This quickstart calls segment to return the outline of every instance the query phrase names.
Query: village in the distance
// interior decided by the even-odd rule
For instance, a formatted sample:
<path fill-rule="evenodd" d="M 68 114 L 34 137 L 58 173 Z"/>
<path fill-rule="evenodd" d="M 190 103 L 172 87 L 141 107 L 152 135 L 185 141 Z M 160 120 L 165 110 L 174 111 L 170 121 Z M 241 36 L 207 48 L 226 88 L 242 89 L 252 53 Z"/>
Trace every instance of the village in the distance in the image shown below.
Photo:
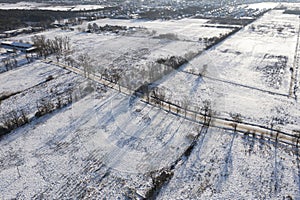
<path fill-rule="evenodd" d="M 300 88 L 299 68 L 300 54 L 300 2 L 295 1 L 227 0 L 200 1 L 196 0 L 135 0 L 131 1 L 115 0 L 56 0 L 0 0 L 0 199 L 151 199 L 163 200 L 186 199 L 250 199 L 295 200 L 300 199 Z"/>

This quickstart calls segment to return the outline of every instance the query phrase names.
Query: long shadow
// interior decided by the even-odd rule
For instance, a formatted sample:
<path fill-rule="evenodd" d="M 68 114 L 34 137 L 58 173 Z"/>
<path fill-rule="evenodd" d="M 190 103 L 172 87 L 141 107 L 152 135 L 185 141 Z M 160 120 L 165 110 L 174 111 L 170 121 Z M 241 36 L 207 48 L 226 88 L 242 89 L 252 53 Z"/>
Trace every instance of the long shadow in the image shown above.
<path fill-rule="evenodd" d="M 191 95 L 196 92 L 199 86 L 203 81 L 203 78 L 200 76 L 199 75 L 193 83 L 193 85 L 190 91 L 190 95 Z"/>
<path fill-rule="evenodd" d="M 89 171 L 83 174 L 89 173 L 87 174 L 90 175 L 92 180 L 97 181 L 97 183 L 100 183 L 103 179 L 107 178 L 114 169 L 115 166 L 126 152 L 123 151 L 118 148 L 116 148 L 100 157 L 98 156 L 102 154 L 97 151 L 89 152 L 90 159 L 89 157 L 88 160 L 95 160 L 99 163 L 93 171 Z M 110 119 L 113 120 L 114 116 L 112 115 L 111 114 L 108 118 L 106 113 L 100 118 L 101 124 L 107 124 Z M 139 127 L 137 131 L 133 134 L 133 137 L 139 133 L 143 133 L 144 129 L 148 128 L 147 127 L 147 123 L 145 126 Z M 72 190 L 77 188 L 81 188 L 82 186 L 76 182 L 76 187 L 70 189 L 67 183 L 66 185 L 66 189 L 68 193 L 72 192 Z M 88 162 L 81 168 L 84 170 L 88 167 L 90 163 Z M 105 163 L 105 159 L 113 159 L 110 164 Z M 128 123 L 130 119 L 127 119 L 122 125 L 126 126 Z M 114 132 L 123 131 L 122 128 L 118 127 Z M 62 194 L 66 192 L 60 189 L 60 193 Z M 156 116 L 155 114 L 155 118 L 160 111 L 161 110 L 158 110 Z M 101 105 L 98 109 L 100 109 L 100 108 L 105 105 Z M 124 106 L 120 105 L 120 109 Z M 151 108 L 149 112 L 151 112 L 153 108 Z M 103 120 L 107 120 L 106 122 Z"/>
<path fill-rule="evenodd" d="M 187 168 L 188 161 L 190 158 L 190 154 L 191 156 L 192 152 L 196 154 L 196 160 L 201 160 L 201 152 L 203 148 L 204 142 L 204 141 L 208 139 L 207 135 L 208 129 L 208 127 L 204 126 L 202 126 L 200 132 L 200 134 L 198 138 L 197 145 L 193 140 L 189 147 L 186 151 L 183 157 L 181 158 L 183 162 L 179 169 L 178 170 L 178 174 L 182 175 L 180 176 L 185 176 L 184 172 L 186 171 L 188 174 L 188 170 L 184 170 Z M 197 162 L 193 162 L 192 164 L 190 161 L 191 166 L 188 167 L 194 169 L 195 169 L 199 168 Z M 193 148 L 195 149 L 192 149 Z"/>
<path fill-rule="evenodd" d="M 274 146 L 274 168 L 272 176 L 274 183 L 274 194 L 277 195 L 280 190 L 280 181 L 278 175 L 279 171 L 278 167 L 279 169 L 279 164 L 277 159 L 278 155 L 277 157 L 278 149 L 278 142 L 276 142 Z"/>
<path fill-rule="evenodd" d="M 113 160 L 111 164 L 110 163 L 110 168 L 114 169 L 116 165 L 117 165 L 119 161 L 126 153 L 126 152 L 121 150 L 121 148 L 115 148 L 105 156 L 108 160 L 111 160 L 111 158 L 114 158 L 114 162 Z M 147 129 L 149 124 L 145 124 L 145 125 L 138 128 L 130 137 L 131 138 L 138 138 L 142 133 L 143 135 L 144 130 Z M 152 119 L 156 118 L 161 111 L 162 110 L 157 110 L 157 111 L 153 117 L 152 118 Z M 123 132 L 123 130 L 119 128 L 114 132 Z M 129 123 L 127 122 L 126 122 L 127 124 Z M 150 112 L 152 109 L 149 111 Z M 117 134 L 119 133 L 115 133 Z"/>
<path fill-rule="evenodd" d="M 154 186 L 148 192 L 146 196 L 147 199 L 156 199 L 157 197 L 164 188 L 166 188 L 173 177 L 174 176 L 174 172 L 173 171 L 181 161 L 185 162 L 182 164 L 186 165 L 186 163 L 192 153 L 195 149 L 198 143 L 199 136 L 203 134 L 206 134 L 209 127 L 210 126 L 202 126 L 201 130 L 194 139 L 191 143 L 190 146 L 188 146 L 181 156 L 173 162 L 171 166 L 160 172 L 158 177 L 158 181 L 155 181 Z"/>
<path fill-rule="evenodd" d="M 35 151 L 38 156 L 39 152 L 42 152 L 44 148 L 46 148 L 57 142 L 60 142 L 64 140 L 70 135 L 74 135 L 74 138 L 76 138 L 82 142 L 81 137 L 78 132 L 78 129 L 91 120 L 95 115 L 90 113 L 94 113 L 95 109 L 96 108 L 92 107 L 88 109 L 81 115 L 81 117 L 77 119 L 76 119 L 66 126 L 64 126 L 61 128 L 56 129 L 54 133 L 53 132 L 53 137 L 49 138 L 45 143 L 45 144 L 41 146 Z M 116 95 L 113 95 L 105 101 L 100 104 L 97 109 L 103 107 L 107 108 L 106 104 L 110 103 L 111 99 L 115 98 Z M 56 116 L 55 115 L 61 113 L 59 112 L 55 113 L 54 114 L 54 115 L 45 116 L 45 118 L 41 118 L 39 123 L 43 123 L 52 118 Z M 106 119 L 107 119 L 107 123 L 112 120 L 114 120 L 110 117 L 107 117 L 110 115 L 105 115 Z M 85 148 L 84 145 L 81 147 Z"/>
<path fill-rule="evenodd" d="M 221 170 L 218 181 L 217 180 L 216 191 L 219 192 L 220 192 L 222 187 L 222 185 L 228 178 L 231 172 L 233 167 L 232 160 L 232 149 L 234 142 L 235 139 L 237 135 L 237 133 L 235 130 L 232 134 L 232 138 L 229 144 L 229 147 L 225 155 L 224 164 Z"/>
<path fill-rule="evenodd" d="M 182 119 L 179 124 L 180 125 L 176 128 L 175 132 L 172 133 L 172 135 L 165 144 L 166 145 L 170 143 L 174 138 L 174 137 L 176 134 L 176 132 L 177 134 L 180 129 L 184 121 L 184 119 Z"/>
<path fill-rule="evenodd" d="M 179 158 L 175 161 L 171 167 L 171 168 L 175 168 L 177 164 L 181 161 L 183 161 L 182 165 L 180 168 L 179 174 L 183 174 L 184 170 L 185 171 L 186 166 L 191 154 L 196 151 L 197 151 L 197 159 L 200 160 L 200 153 L 202 149 L 204 144 L 204 140 L 206 139 L 207 131 L 208 133 L 209 125 L 210 121 L 209 120 L 208 125 L 205 125 L 201 126 L 201 128 L 199 132 L 193 139 L 190 144 Z M 193 163 L 192 166 L 195 166 L 196 164 L 197 163 Z"/>
<path fill-rule="evenodd" d="M 296 156 L 297 168 L 297 172 L 298 182 L 297 180 L 298 188 L 298 199 L 300 196 L 300 155 L 299 148 L 297 148 L 296 151 Z"/>
<path fill-rule="evenodd" d="M 109 113 L 112 119 L 114 119 L 110 122 L 115 122 L 117 117 L 123 113 L 129 112 L 130 109 L 133 108 L 132 106 L 128 107 L 127 102 L 128 104 L 127 100 L 124 101 L 117 105 L 119 106 L 113 108 L 114 110 L 113 112 L 112 109 Z M 118 130 L 120 131 L 116 131 L 110 134 L 110 137 L 112 137 L 115 135 L 120 135 L 117 133 L 121 133 L 124 132 L 124 128 L 125 130 L 127 126 L 130 125 L 131 117 L 128 118 L 122 121 L 122 124 L 119 120 L 117 127 L 117 130 L 120 129 Z M 104 116 L 98 120 L 104 125 L 109 127 L 110 123 L 102 123 L 103 119 L 105 119 L 105 116 Z M 144 105 L 141 110 L 141 111 L 144 110 L 147 106 L 145 103 Z"/>

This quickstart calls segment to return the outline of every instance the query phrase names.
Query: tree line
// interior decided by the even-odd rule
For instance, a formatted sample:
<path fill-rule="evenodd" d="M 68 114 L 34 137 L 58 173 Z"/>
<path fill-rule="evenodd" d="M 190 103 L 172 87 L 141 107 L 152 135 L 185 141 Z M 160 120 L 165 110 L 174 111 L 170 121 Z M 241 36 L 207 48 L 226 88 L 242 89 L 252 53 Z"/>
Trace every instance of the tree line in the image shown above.
<path fill-rule="evenodd" d="M 37 52 L 40 57 L 44 57 L 46 59 L 49 55 L 54 54 L 56 58 L 57 62 L 59 62 L 62 57 L 66 58 L 68 58 L 66 57 L 72 53 L 71 49 L 70 38 L 66 36 L 64 37 L 59 37 L 57 36 L 53 38 L 55 39 L 45 39 L 47 38 L 43 35 L 34 35 L 36 36 L 32 37 L 32 41 L 34 45 L 37 49 Z"/>

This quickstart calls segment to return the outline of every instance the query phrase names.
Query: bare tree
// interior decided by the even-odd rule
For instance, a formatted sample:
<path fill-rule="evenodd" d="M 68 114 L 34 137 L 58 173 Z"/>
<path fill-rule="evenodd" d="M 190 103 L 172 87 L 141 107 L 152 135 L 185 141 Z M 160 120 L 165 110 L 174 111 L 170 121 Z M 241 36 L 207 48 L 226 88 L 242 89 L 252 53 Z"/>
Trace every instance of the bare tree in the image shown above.
<path fill-rule="evenodd" d="M 29 120 L 26 113 L 24 109 L 20 110 L 13 110 L 5 115 L 2 119 L 3 123 L 3 124 L 8 130 L 12 130 L 25 124 L 29 122 Z"/>
<path fill-rule="evenodd" d="M 241 114 L 237 113 L 230 113 L 231 118 L 232 118 L 235 123 L 233 124 L 234 130 L 234 132 L 236 132 L 238 124 L 242 122 L 242 118 Z"/>
<path fill-rule="evenodd" d="M 149 101 L 149 96 L 150 94 L 149 85 L 147 81 L 143 83 L 136 91 L 137 93 L 141 93 L 145 99 L 145 96 L 148 103 Z"/>
<path fill-rule="evenodd" d="M 180 101 L 176 100 L 175 99 L 176 111 L 177 115 L 178 114 L 181 107 L 180 106 Z"/>
<path fill-rule="evenodd" d="M 37 51 L 40 57 L 44 56 L 45 59 L 47 55 L 46 44 L 47 46 L 46 37 L 43 35 L 36 35 L 32 37 L 32 42 L 33 42 L 35 47 L 37 47 Z"/>
<path fill-rule="evenodd" d="M 293 131 L 295 134 L 294 135 L 293 141 L 296 145 L 297 150 L 299 148 L 300 136 L 300 130 L 293 130 Z"/>
<path fill-rule="evenodd" d="M 197 115 L 200 110 L 200 108 L 197 104 L 196 107 L 195 105 L 193 111 L 194 109 L 194 119 L 197 120 Z"/>
<path fill-rule="evenodd" d="M 82 53 L 84 54 L 80 54 L 78 57 L 79 64 L 83 67 L 84 71 L 84 75 L 85 77 L 89 77 L 89 75 L 93 72 L 93 68 L 92 64 L 93 60 L 87 53 Z"/>
<path fill-rule="evenodd" d="M 27 52 L 25 53 L 25 57 L 28 63 L 32 62 L 31 61 L 31 57 L 29 56 Z"/>
<path fill-rule="evenodd" d="M 204 100 L 203 102 L 203 106 L 201 110 L 204 112 L 204 123 L 208 125 L 211 117 L 212 115 L 211 102 L 208 100 Z"/>
<path fill-rule="evenodd" d="M 9 57 L 5 58 L 4 57 L 1 61 L 5 67 L 7 72 L 9 70 L 12 68 L 11 65 L 11 61 Z"/>
<path fill-rule="evenodd" d="M 157 105 L 162 105 L 162 102 L 165 101 L 166 93 L 165 94 L 165 89 L 163 88 L 155 87 L 152 91 L 154 103 L 159 104 Z"/>
<path fill-rule="evenodd" d="M 88 23 L 87 30 L 91 32 L 92 32 L 93 28 L 92 24 L 90 23 Z"/>
<path fill-rule="evenodd" d="M 37 48 L 37 51 L 40 57 L 42 57 L 42 55 L 45 59 L 51 54 L 55 54 L 57 61 L 57 63 L 64 54 L 66 58 L 71 52 L 70 39 L 70 38 L 66 36 L 67 37 L 56 37 L 53 39 L 45 39 L 47 38 L 43 35 L 39 35 L 41 36 L 35 35 L 37 36 L 32 37 L 32 40 L 34 44 Z"/>
<path fill-rule="evenodd" d="M 201 77 L 206 75 L 208 66 L 207 65 L 206 63 L 204 66 L 203 64 L 203 66 L 200 72 L 199 73 L 200 78 Z"/>
<path fill-rule="evenodd" d="M 181 107 L 184 109 L 185 113 L 185 118 L 186 116 L 188 107 L 190 103 L 190 100 L 188 96 L 184 96 L 182 100 L 181 101 Z"/>
<path fill-rule="evenodd" d="M 77 31 L 80 32 L 84 31 L 83 30 L 82 27 L 77 27 Z"/>
<path fill-rule="evenodd" d="M 42 116 L 48 113 L 49 113 L 55 109 L 55 105 L 52 103 L 50 99 L 43 99 L 41 100 L 36 102 L 38 111 L 35 115 L 38 117 Z"/>
<path fill-rule="evenodd" d="M 95 23 L 94 22 L 92 26 L 93 28 L 94 33 L 95 32 L 99 31 L 99 26 Z"/>
<path fill-rule="evenodd" d="M 72 67 L 74 67 L 75 61 L 73 58 L 74 57 L 69 56 L 65 58 L 65 60 L 69 66 L 70 65 Z"/>

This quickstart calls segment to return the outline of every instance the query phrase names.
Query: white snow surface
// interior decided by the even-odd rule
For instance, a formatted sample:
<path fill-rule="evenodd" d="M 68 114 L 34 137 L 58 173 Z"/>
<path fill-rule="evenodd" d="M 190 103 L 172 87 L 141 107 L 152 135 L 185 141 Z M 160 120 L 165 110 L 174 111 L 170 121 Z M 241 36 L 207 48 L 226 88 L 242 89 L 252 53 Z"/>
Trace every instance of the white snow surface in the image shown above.
<path fill-rule="evenodd" d="M 112 91 L 108 91 L 103 98 L 95 98 L 94 94 L 58 112 L 42 118 L 32 124 L 19 129 L 0 141 L 2 147 L 0 155 L 2 162 L 0 174 L 1 180 L 1 194 L 3 199 L 13 198 L 17 193 L 21 192 L 24 198 L 31 198 L 37 193 L 59 198 L 65 195 L 73 198 L 76 192 L 72 192 L 73 184 L 64 191 L 60 191 L 65 180 L 79 182 L 84 181 L 73 176 L 83 170 L 89 170 L 91 166 L 85 166 L 92 158 L 100 163 L 96 168 L 103 166 L 106 170 L 111 170 L 112 174 L 126 174 L 120 178 L 135 182 L 127 179 L 127 175 L 135 177 L 139 174 L 146 174 L 152 170 L 156 170 L 168 165 L 180 155 L 189 142 L 187 134 L 196 134 L 197 127 L 188 121 L 138 101 L 133 107 L 128 106 L 129 98 Z M 7 153 L 17 155 L 17 157 L 6 157 Z M 21 177 L 14 173 L 19 170 Z M 107 196 L 110 190 L 103 191 Z M 115 191 L 117 196 L 122 191 Z M 112 178 L 116 175 L 111 175 L 112 181 L 117 181 Z M 96 190 L 104 189 L 100 187 Z"/>
<path fill-rule="evenodd" d="M 261 2 L 259 3 L 243 4 L 239 6 L 244 7 L 248 9 L 260 9 L 258 10 L 267 9 L 272 9 L 281 4 L 277 3 L 278 2 Z"/>
<path fill-rule="evenodd" d="M 61 11 L 77 11 L 94 10 L 104 8 L 104 6 L 100 5 L 75 5 L 73 6 L 69 5 L 63 6 L 65 5 L 55 6 L 49 4 L 32 2 L 19 2 L 17 3 L 0 3 L 0 9 L 3 10 L 10 10 L 14 9 L 25 10 L 42 10 Z"/>
<path fill-rule="evenodd" d="M 94 91 L 83 98 L 79 98 L 70 105 L 35 120 L 2 137 L 0 141 L 0 199 L 121 199 L 140 198 L 137 194 L 144 196 L 153 188 L 153 174 L 159 170 L 170 167 L 177 160 L 171 179 L 164 184 L 157 195 L 156 199 L 269 199 L 300 198 L 300 169 L 299 156 L 286 147 L 257 138 L 237 134 L 232 131 L 211 127 L 207 129 L 200 125 L 146 103 L 137 98 L 129 96 L 93 83 Z M 279 121 L 274 126 L 283 130 L 299 129 L 300 117 L 299 103 L 293 97 L 289 97 L 290 69 L 294 62 L 294 56 L 299 28 L 299 19 L 297 15 L 288 15 L 279 10 L 273 10 L 221 43 L 198 56 L 188 63 L 155 83 L 159 86 L 167 88 L 169 92 L 167 98 L 177 103 L 187 96 L 190 101 L 190 106 L 196 105 L 203 106 L 203 100 L 212 101 L 212 109 L 219 115 L 229 116 L 229 113 L 240 113 L 244 121 L 268 125 L 275 116 Z M 140 67 L 149 60 L 171 54 L 182 55 L 191 50 L 204 50 L 203 44 L 184 40 L 170 41 L 151 38 L 108 34 L 80 33 L 76 31 L 64 31 L 56 29 L 44 33 L 48 37 L 70 35 L 73 48 L 79 52 L 90 52 L 98 66 L 107 66 L 113 64 Z M 26 106 L 34 101 L 43 97 L 53 88 L 62 91 L 73 81 L 84 82 L 84 78 L 53 65 L 37 61 L 11 71 L 0 74 L 0 92 L 21 92 L 5 100 L 1 108 L 5 110 L 13 105 Z M 193 143 L 193 138 L 200 133 L 194 148 L 189 156 L 182 156 L 186 149 Z M 50 75 L 54 76 L 55 80 L 47 82 L 44 89 L 39 85 Z M 23 35 L 15 38 L 29 40 L 32 35 Z M 268 65 L 279 67 L 277 71 L 269 71 Z M 125 55 L 127 59 L 113 59 L 118 55 Z M 80 93 L 83 89 L 78 86 L 73 93 Z M 166 33 L 172 29 L 162 29 L 161 33 Z M 149 54 L 139 54 L 143 48 Z"/>
<path fill-rule="evenodd" d="M 295 129 L 300 123 L 299 118 L 300 112 L 298 104 L 293 98 L 289 97 L 291 74 L 290 68 L 294 67 L 294 58 L 297 41 L 297 36 L 299 29 L 299 19 L 297 15 L 283 14 L 283 10 L 273 10 L 268 13 L 221 43 L 193 59 L 187 65 L 183 66 L 177 71 L 165 77 L 157 83 L 162 87 L 168 88 L 172 92 L 173 102 L 181 100 L 183 96 L 187 96 L 190 100 L 190 107 L 199 105 L 203 105 L 202 101 L 207 100 L 211 101 L 214 106 L 214 110 L 225 116 L 231 113 L 239 113 L 245 117 L 245 121 L 254 121 L 260 124 L 270 124 L 273 116 L 278 114 L 288 122 L 277 126 L 289 130 Z M 278 32 L 278 28 L 283 28 L 282 32 Z M 255 27 L 254 32 L 250 27 Z M 198 77 L 199 73 L 204 76 Z M 192 71 L 195 75 L 189 74 Z M 280 67 L 280 62 L 284 64 Z M 279 67 L 276 72 L 276 67 Z"/>
<path fill-rule="evenodd" d="M 11 93 L 15 93 L 23 91 L 29 88 L 39 84 L 45 81 L 49 76 L 56 77 L 65 71 L 58 67 L 51 65 L 49 65 L 39 61 L 29 64 L 23 66 L 25 67 L 18 68 L 1 74 L 0 84 L 1 86 L 0 90 L 0 94 Z"/>

